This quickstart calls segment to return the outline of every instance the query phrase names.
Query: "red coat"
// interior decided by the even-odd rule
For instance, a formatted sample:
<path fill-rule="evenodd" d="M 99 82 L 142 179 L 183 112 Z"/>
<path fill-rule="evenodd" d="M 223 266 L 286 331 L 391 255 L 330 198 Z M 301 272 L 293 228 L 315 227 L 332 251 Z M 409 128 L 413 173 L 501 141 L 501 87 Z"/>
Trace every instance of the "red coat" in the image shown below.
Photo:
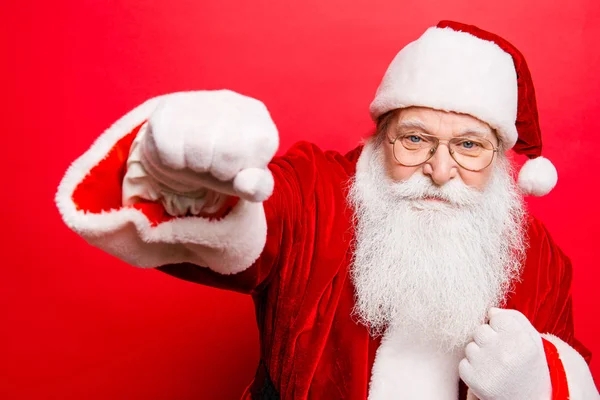
<path fill-rule="evenodd" d="M 361 147 L 345 155 L 334 152 L 323 152 L 314 145 L 302 142 L 296 145 L 283 157 L 275 159 L 270 166 L 276 182 L 274 195 L 264 204 L 268 225 L 267 244 L 261 256 L 252 267 L 236 275 L 223 275 L 189 264 L 168 265 L 158 268 L 167 273 L 194 282 L 250 294 L 254 300 L 260 335 L 260 355 L 275 386 L 283 399 L 367 399 L 371 368 L 380 341 L 371 337 L 366 328 L 354 322 L 350 316 L 354 303 L 354 288 L 348 272 L 352 255 L 353 228 L 351 222 L 352 211 L 346 205 L 348 181 L 353 176 Z M 577 349 L 589 359 L 590 354 L 574 337 L 571 291 L 572 268 L 569 260 L 552 240 L 546 228 L 537 219 L 530 217 L 528 230 L 529 246 L 521 281 L 509 298 L 507 307 L 524 313 L 539 332 L 554 334 Z M 264 382 L 255 382 L 260 387 Z"/>
<path fill-rule="evenodd" d="M 351 222 L 352 212 L 346 204 L 348 182 L 355 172 L 356 164 L 361 151 L 360 147 L 345 155 L 334 152 L 324 152 L 310 143 L 298 143 L 285 156 L 276 158 L 269 165 L 275 179 L 275 193 L 264 205 L 267 224 L 266 245 L 257 261 L 242 272 L 226 275 L 189 263 L 162 265 L 158 269 L 181 279 L 253 295 L 260 335 L 260 356 L 266 370 L 259 370 L 251 390 L 258 392 L 268 376 L 282 399 L 367 399 L 371 369 L 380 340 L 371 337 L 365 327 L 356 323 L 351 317 L 354 300 L 354 288 L 348 273 L 353 251 L 351 245 L 354 234 Z M 92 244 L 133 263 L 137 260 L 142 264 L 147 254 L 156 257 L 172 254 L 174 243 L 161 243 L 139 237 L 172 220 L 158 204 L 141 203 L 125 210 L 121 205 L 121 187 L 130 146 L 140 126 L 154 106 L 153 99 L 133 111 L 108 130 L 67 172 L 57 195 L 57 203 L 65 222 Z M 528 229 L 529 247 L 521 279 L 508 300 L 507 307 L 523 312 L 539 332 L 553 334 L 575 349 L 589 361 L 590 354 L 574 337 L 571 290 L 572 268 L 569 260 L 554 243 L 545 227 L 531 216 Z M 562 389 L 556 386 L 558 369 L 551 365 L 554 399 Z M 162 231 L 170 236 L 171 227 Z M 250 398 L 250 387 L 245 396 Z"/>

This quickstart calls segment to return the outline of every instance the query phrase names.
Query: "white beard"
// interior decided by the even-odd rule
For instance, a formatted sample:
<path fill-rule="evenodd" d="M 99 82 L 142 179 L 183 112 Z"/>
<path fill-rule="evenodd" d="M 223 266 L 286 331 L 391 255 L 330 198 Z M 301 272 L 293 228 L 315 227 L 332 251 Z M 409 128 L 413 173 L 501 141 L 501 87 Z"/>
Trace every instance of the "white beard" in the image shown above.
<path fill-rule="evenodd" d="M 510 174 L 510 163 L 504 156 L 496 160 L 490 181 L 483 192 L 468 187 L 457 177 L 441 187 L 434 186 L 429 178 L 417 173 L 406 182 L 393 182 L 385 172 L 382 152 L 370 143 L 366 144 L 355 178 L 351 184 L 349 201 L 355 212 L 356 233 L 353 265 L 351 271 L 356 290 L 355 316 L 376 335 L 381 334 L 390 326 L 447 350 L 466 344 L 475 328 L 484 322 L 489 307 L 501 306 L 519 273 L 525 250 L 523 224 L 525 214 L 522 199 Z M 423 200 L 423 196 L 436 197 L 448 201 L 442 202 Z"/>

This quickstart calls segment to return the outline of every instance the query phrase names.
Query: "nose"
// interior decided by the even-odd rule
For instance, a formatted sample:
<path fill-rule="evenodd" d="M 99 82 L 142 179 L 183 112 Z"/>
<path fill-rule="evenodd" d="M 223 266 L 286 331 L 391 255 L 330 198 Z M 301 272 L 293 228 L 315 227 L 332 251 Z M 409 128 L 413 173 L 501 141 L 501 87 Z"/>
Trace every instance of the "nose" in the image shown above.
<path fill-rule="evenodd" d="M 423 166 L 423 173 L 431 178 L 435 185 L 441 186 L 457 176 L 458 172 L 458 165 L 451 155 L 446 143 L 440 143 L 434 154 Z M 445 146 L 445 149 L 440 147 Z"/>

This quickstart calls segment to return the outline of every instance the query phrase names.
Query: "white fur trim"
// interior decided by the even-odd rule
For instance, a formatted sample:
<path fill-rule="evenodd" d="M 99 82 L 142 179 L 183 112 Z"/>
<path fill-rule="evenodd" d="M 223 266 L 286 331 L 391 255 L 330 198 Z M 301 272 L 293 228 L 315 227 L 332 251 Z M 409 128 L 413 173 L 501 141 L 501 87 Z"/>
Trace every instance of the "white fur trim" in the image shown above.
<path fill-rule="evenodd" d="M 408 335 L 398 330 L 390 330 L 385 334 L 377 351 L 372 371 L 368 400 L 406 399 L 411 400 L 456 400 L 458 396 L 459 373 L 458 368 L 459 361 L 464 357 L 464 351 L 459 349 L 452 353 L 442 352 L 437 344 L 419 342 L 415 335 Z"/>
<path fill-rule="evenodd" d="M 198 265 L 206 266 L 219 273 L 230 274 L 239 272 L 249 267 L 259 257 L 266 242 L 266 220 L 262 204 L 240 200 L 228 216 L 219 221 L 196 217 L 179 218 L 153 226 L 141 211 L 131 208 L 123 208 L 97 214 L 78 210 L 72 200 L 72 193 L 94 166 L 98 164 L 118 141 L 146 119 L 155 108 L 159 100 L 165 96 L 160 96 L 147 101 L 124 116 L 100 136 L 90 148 L 70 166 L 60 184 L 56 196 L 57 206 L 66 224 L 90 243 L 130 264 L 142 267 L 155 267 L 171 263 L 191 262 Z"/>
<path fill-rule="evenodd" d="M 515 124 L 517 113 L 518 93 L 516 73 L 512 57 L 493 42 L 480 39 L 468 33 L 456 31 L 450 28 L 433 28 L 428 29 L 419 39 L 409 44 L 400 51 L 393 60 L 387 70 L 370 107 L 371 116 L 375 120 L 381 115 L 391 110 L 413 106 L 419 106 L 471 115 L 487 123 L 497 131 L 507 148 L 511 148 L 516 143 L 518 136 Z"/>
<path fill-rule="evenodd" d="M 600 399 L 600 394 L 596 387 L 590 370 L 587 364 L 583 358 L 575 349 L 559 338 L 551 334 L 542 334 L 542 337 L 552 343 L 556 348 L 564 368 L 567 379 L 569 391 L 569 395 L 570 400 L 596 400 Z"/>
<path fill-rule="evenodd" d="M 548 194 L 557 184 L 558 176 L 557 171 L 553 164 L 547 159 L 543 157 L 537 157 L 537 158 L 527 160 L 521 169 L 518 176 L 518 185 L 524 194 L 530 195 L 541 196 Z"/>

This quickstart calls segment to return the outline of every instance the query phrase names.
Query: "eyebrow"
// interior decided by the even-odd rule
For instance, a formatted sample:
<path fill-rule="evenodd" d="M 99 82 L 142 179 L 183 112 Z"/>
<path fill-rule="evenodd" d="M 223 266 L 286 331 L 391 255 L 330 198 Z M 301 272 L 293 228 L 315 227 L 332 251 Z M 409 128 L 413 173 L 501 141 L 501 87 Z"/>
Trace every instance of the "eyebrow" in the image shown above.
<path fill-rule="evenodd" d="M 401 122 L 396 126 L 396 131 L 400 131 L 406 129 L 418 129 L 424 132 L 428 133 L 428 130 L 424 123 L 419 120 L 405 120 Z"/>
<path fill-rule="evenodd" d="M 476 128 L 471 127 L 461 130 L 458 134 L 454 135 L 456 137 L 473 135 L 478 136 L 480 136 L 484 138 L 487 138 L 492 132 L 488 129 Z"/>
<path fill-rule="evenodd" d="M 429 134 L 427 127 L 423 122 L 417 119 L 408 119 L 400 122 L 396 127 L 396 132 L 401 132 L 402 130 L 413 129 L 417 129 Z M 493 132 L 488 129 L 475 127 L 468 127 L 458 132 L 457 134 L 453 135 L 454 137 L 469 136 L 478 136 L 486 138 Z"/>

